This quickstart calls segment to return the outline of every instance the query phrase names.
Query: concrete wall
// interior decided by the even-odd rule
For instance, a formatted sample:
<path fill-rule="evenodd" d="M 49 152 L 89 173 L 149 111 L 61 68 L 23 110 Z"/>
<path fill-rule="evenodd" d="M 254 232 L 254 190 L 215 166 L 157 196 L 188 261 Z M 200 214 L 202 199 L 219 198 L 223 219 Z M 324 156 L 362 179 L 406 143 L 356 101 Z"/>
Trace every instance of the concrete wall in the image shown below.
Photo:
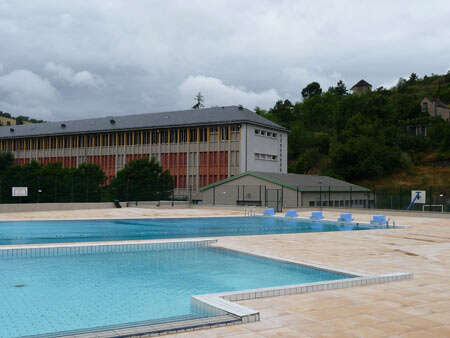
<path fill-rule="evenodd" d="M 32 211 L 41 211 L 64 210 L 72 210 L 95 209 L 107 209 L 114 208 L 114 204 L 111 202 L 106 202 L 104 203 L 35 203 L 13 204 L 0 204 L 0 213 L 12 213 Z M 126 206 L 126 202 L 121 202 L 121 206 L 124 207 Z"/>
<path fill-rule="evenodd" d="M 241 129 L 242 133 L 241 140 L 241 172 L 250 171 L 272 172 L 281 173 L 287 173 L 287 133 L 258 126 L 249 124 L 243 124 Z M 259 159 L 255 157 L 255 154 L 271 155 L 276 156 L 276 160 L 268 159 Z M 277 137 L 268 136 L 259 134 L 255 134 L 255 130 L 257 130 L 272 133 L 276 133 Z"/>

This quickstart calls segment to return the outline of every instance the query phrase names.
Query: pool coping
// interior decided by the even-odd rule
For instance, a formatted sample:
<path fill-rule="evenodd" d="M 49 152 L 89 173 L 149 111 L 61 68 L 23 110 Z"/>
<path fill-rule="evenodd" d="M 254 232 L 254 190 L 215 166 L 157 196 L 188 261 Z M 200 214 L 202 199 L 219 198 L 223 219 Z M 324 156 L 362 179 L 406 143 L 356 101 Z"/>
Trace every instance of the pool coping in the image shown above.
<path fill-rule="evenodd" d="M 122 328 L 111 330 L 103 330 L 81 333 L 64 335 L 64 331 L 46 335 L 39 335 L 35 337 L 75 337 L 80 338 L 103 337 L 128 337 L 146 335 L 155 336 L 172 333 L 187 332 L 201 329 L 260 321 L 260 312 L 234 302 L 245 300 L 299 294 L 377 284 L 413 279 L 413 273 L 403 272 L 376 275 L 372 275 L 334 268 L 328 266 L 282 258 L 274 256 L 254 253 L 214 245 L 214 248 L 295 265 L 348 275 L 350 277 L 343 279 L 281 286 L 197 295 L 191 296 L 191 305 L 202 311 L 217 315 L 211 317 L 142 326 Z M 195 247 L 202 246 L 210 246 L 217 243 L 218 239 L 179 239 L 177 240 L 150 240 L 77 243 L 59 243 L 27 245 L 0 247 L 0 257 L 10 257 L 9 253 L 22 257 L 27 256 L 28 252 L 35 255 L 38 250 L 44 252 L 43 256 L 50 255 L 55 248 L 58 255 L 61 250 L 72 252 L 77 249 L 76 253 L 80 253 L 104 252 L 118 247 L 133 246 L 146 248 L 150 247 L 174 249 L 186 247 L 185 244 L 190 244 Z"/>

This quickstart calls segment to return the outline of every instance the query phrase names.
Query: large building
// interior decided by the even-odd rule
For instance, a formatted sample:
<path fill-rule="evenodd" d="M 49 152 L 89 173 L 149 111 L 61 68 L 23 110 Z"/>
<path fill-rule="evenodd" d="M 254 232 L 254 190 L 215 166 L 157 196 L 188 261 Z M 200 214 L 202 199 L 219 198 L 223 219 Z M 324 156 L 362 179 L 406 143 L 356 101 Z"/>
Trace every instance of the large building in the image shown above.
<path fill-rule="evenodd" d="M 287 173 L 287 130 L 276 124 L 241 106 L 228 106 L 203 109 L 88 119 L 59 122 L 51 122 L 27 125 L 0 127 L 0 150 L 13 152 L 17 163 L 22 164 L 35 160 L 43 164 L 61 162 L 64 167 L 78 166 L 82 163 L 90 163 L 99 165 L 110 180 L 132 159 L 155 157 L 161 164 L 163 168 L 168 170 L 174 178 L 176 187 L 180 189 L 190 187 L 194 190 L 234 175 L 251 170 L 281 173 Z"/>

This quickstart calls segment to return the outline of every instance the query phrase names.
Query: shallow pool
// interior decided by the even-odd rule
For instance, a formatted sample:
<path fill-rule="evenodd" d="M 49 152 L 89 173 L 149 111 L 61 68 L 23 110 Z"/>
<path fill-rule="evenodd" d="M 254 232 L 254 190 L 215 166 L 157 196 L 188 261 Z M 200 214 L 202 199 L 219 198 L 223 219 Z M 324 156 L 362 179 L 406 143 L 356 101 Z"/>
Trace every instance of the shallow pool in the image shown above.
<path fill-rule="evenodd" d="M 303 219 L 293 219 L 277 217 L 267 217 L 258 216 L 254 217 L 214 217 L 192 218 L 148 219 L 81 220 L 61 221 L 34 221 L 0 222 L 0 244 L 21 244 L 98 241 L 153 239 L 184 238 L 275 234 L 362 230 L 372 229 L 375 227 L 364 224 L 349 223 L 341 225 L 336 222 L 314 222 Z"/>
<path fill-rule="evenodd" d="M 191 295 L 304 283 L 349 278 L 348 275 L 266 259 L 212 247 L 158 248 L 149 247 L 138 251 L 131 245 L 123 246 L 119 245 L 107 252 L 100 246 L 63 249 L 57 248 L 16 250 L 14 254 L 0 256 L 0 308 L 0 337 L 12 337 L 52 333 L 70 330 L 83 330 L 78 333 L 94 328 L 119 328 L 124 324 L 129 327 L 133 323 L 145 321 L 161 322 L 213 316 L 190 307 Z"/>

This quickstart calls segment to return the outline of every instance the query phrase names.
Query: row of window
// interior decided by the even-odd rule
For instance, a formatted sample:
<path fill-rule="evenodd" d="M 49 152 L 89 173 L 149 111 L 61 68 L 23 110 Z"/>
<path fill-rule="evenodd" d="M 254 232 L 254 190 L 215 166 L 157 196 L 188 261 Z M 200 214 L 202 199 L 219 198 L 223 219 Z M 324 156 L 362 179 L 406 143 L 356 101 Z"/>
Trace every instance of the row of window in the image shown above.
<path fill-rule="evenodd" d="M 259 153 L 255 153 L 254 155 L 256 160 L 264 160 L 275 161 L 277 160 L 277 156 L 276 155 L 266 154 Z"/>
<path fill-rule="evenodd" d="M 80 148 L 84 147 L 113 146 L 153 144 L 190 143 L 220 140 L 225 141 L 239 138 L 240 125 L 215 127 L 208 128 L 204 127 L 200 128 L 185 128 L 154 130 L 150 130 L 123 132 L 117 132 L 82 135 L 56 136 L 17 139 L 0 141 L 0 150 L 12 151 L 27 150 L 53 149 L 58 148 Z"/>
<path fill-rule="evenodd" d="M 336 200 L 332 201 L 310 201 L 309 204 L 310 207 L 319 206 L 324 206 L 347 207 L 351 205 L 362 205 L 360 206 L 366 205 L 367 201 L 368 200 L 351 200 L 353 201 L 347 200 Z"/>
<path fill-rule="evenodd" d="M 255 135 L 271 137 L 275 138 L 277 137 L 277 133 L 265 130 L 259 129 L 255 129 Z"/>

